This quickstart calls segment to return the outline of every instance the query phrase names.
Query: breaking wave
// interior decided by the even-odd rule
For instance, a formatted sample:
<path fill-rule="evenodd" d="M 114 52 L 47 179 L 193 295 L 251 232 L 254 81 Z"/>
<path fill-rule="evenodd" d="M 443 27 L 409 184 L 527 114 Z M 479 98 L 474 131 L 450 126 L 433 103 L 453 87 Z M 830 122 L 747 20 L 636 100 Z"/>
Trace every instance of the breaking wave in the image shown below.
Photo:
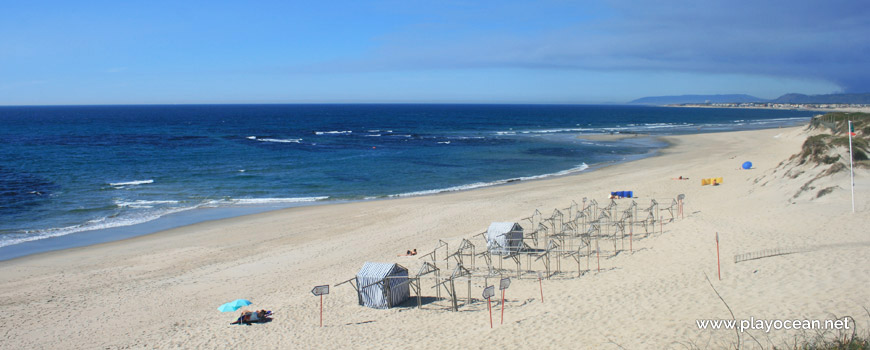
<path fill-rule="evenodd" d="M 416 196 L 437 194 L 447 192 L 462 191 L 505 184 L 520 181 L 526 181 L 558 176 L 562 176 L 584 171 L 590 167 L 585 163 L 583 163 L 576 167 L 554 173 L 508 179 L 499 180 L 488 182 L 480 182 L 469 184 L 438 189 L 411 192 L 386 196 L 391 198 Z"/>
<path fill-rule="evenodd" d="M 303 140 L 301 139 L 286 139 L 264 138 L 258 138 L 255 136 L 249 136 L 248 139 L 254 140 L 262 142 L 286 143 L 299 143 Z"/>
<path fill-rule="evenodd" d="M 121 182 L 109 183 L 110 186 L 132 186 L 146 184 L 150 184 L 154 182 L 154 180 L 150 179 L 148 180 L 141 180 L 137 181 Z"/>

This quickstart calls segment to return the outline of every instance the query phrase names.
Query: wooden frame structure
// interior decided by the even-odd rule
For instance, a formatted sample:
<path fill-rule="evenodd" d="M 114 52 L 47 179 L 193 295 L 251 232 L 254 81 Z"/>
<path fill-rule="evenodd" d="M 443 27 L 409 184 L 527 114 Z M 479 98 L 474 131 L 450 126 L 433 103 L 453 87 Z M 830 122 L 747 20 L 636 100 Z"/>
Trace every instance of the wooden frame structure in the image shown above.
<path fill-rule="evenodd" d="M 568 207 L 553 210 L 549 217 L 544 217 L 538 208 L 529 216 L 519 220 L 529 222 L 524 229 L 520 247 L 505 250 L 509 254 L 495 255 L 488 249 L 476 249 L 487 242 L 486 231 L 452 243 L 439 239 L 434 249 L 419 257 L 422 263 L 416 274 L 408 282 L 417 299 L 417 307 L 422 308 L 423 279 L 432 279 L 437 300 L 443 300 L 441 292 L 442 286 L 450 302 L 449 309 L 457 312 L 461 305 L 472 305 L 472 280 L 482 279 L 485 285 L 488 279 L 512 274 L 516 278 L 538 278 L 538 273 L 543 273 L 546 279 L 559 275 L 581 277 L 592 270 L 601 271 L 601 258 L 613 257 L 626 249 L 625 238 L 630 240 L 629 249 L 633 250 L 635 227 L 644 226 L 645 238 L 656 231 L 656 223 L 663 227 L 665 222 L 672 223 L 682 214 L 682 198 L 667 199 L 668 207 L 661 206 L 659 200 L 651 198 L 648 206 L 641 208 L 636 200 L 631 200 L 626 207 L 624 200 L 611 199 L 604 208 L 594 199 L 583 198 L 582 205 L 573 200 Z M 564 269 L 561 259 L 569 259 L 576 263 L 576 271 L 572 268 Z M 505 269 L 502 263 L 506 260 L 513 260 L 516 269 Z M 360 286 L 356 285 L 353 278 L 335 285 L 349 283 L 359 294 Z M 467 296 L 460 298 L 461 290 L 461 282 L 467 282 Z M 477 266 L 478 257 L 482 259 L 484 264 Z M 441 271 L 450 271 L 449 276 L 443 276 Z M 665 219 L 662 212 L 667 212 L 670 217 Z M 460 299 L 466 299 L 464 304 L 460 303 Z M 547 246 L 539 247 L 544 241 Z M 609 251 L 601 250 L 604 245 Z M 528 260 L 523 264 L 524 255 Z M 456 248 L 450 251 L 451 244 Z M 582 266 L 586 259 L 586 267 Z M 594 258 L 597 264 L 592 264 Z"/>

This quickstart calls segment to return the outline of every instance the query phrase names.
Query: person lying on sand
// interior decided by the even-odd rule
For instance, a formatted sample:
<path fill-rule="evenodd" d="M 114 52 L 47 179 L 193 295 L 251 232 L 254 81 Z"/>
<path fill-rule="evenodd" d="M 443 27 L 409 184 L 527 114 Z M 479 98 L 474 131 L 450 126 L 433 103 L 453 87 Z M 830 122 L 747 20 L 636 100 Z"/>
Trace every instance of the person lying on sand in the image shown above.
<path fill-rule="evenodd" d="M 689 180 L 689 178 L 687 177 L 680 176 L 677 178 L 672 178 L 672 180 Z"/>
<path fill-rule="evenodd" d="M 265 310 L 259 310 L 252 312 L 247 310 L 243 310 L 240 317 L 235 321 L 230 324 L 244 324 L 249 325 L 255 322 L 265 322 L 271 318 L 272 312 Z"/>
<path fill-rule="evenodd" d="M 415 249 L 411 250 L 409 250 L 405 253 L 407 254 L 401 255 L 401 254 L 397 256 L 412 256 L 417 255 L 417 250 Z"/>

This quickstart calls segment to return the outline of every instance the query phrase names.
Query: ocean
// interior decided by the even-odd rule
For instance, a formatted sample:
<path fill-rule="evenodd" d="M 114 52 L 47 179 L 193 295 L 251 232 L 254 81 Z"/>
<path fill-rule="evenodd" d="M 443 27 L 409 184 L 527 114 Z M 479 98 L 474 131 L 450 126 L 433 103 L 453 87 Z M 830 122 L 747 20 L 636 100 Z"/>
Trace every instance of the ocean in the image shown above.
<path fill-rule="evenodd" d="M 578 134 L 629 133 L 660 135 L 769 128 L 803 123 L 819 112 L 749 109 L 677 108 L 631 106 L 554 105 L 333 104 L 329 105 L 196 105 L 0 107 L 0 259 L 22 255 L 29 243 L 42 242 L 42 247 L 26 253 L 67 247 L 99 237 L 101 242 L 169 228 L 161 219 L 188 213 L 176 225 L 291 206 L 433 194 L 576 173 L 607 164 L 649 156 L 665 145 L 650 136 L 616 141 L 592 141 L 578 138 Z M 65 243 L 50 242 L 66 236 Z"/>

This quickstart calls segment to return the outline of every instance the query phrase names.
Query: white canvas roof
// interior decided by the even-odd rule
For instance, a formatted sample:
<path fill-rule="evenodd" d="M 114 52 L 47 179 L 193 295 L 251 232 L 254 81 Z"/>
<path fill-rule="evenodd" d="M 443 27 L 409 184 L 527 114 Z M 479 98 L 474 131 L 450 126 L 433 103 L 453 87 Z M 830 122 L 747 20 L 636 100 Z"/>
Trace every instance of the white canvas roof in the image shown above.
<path fill-rule="evenodd" d="M 494 237 L 500 234 L 505 234 L 514 230 L 514 226 L 519 224 L 512 222 L 492 222 L 488 228 L 487 231 L 489 237 Z M 517 228 L 520 230 L 522 228 Z"/>

